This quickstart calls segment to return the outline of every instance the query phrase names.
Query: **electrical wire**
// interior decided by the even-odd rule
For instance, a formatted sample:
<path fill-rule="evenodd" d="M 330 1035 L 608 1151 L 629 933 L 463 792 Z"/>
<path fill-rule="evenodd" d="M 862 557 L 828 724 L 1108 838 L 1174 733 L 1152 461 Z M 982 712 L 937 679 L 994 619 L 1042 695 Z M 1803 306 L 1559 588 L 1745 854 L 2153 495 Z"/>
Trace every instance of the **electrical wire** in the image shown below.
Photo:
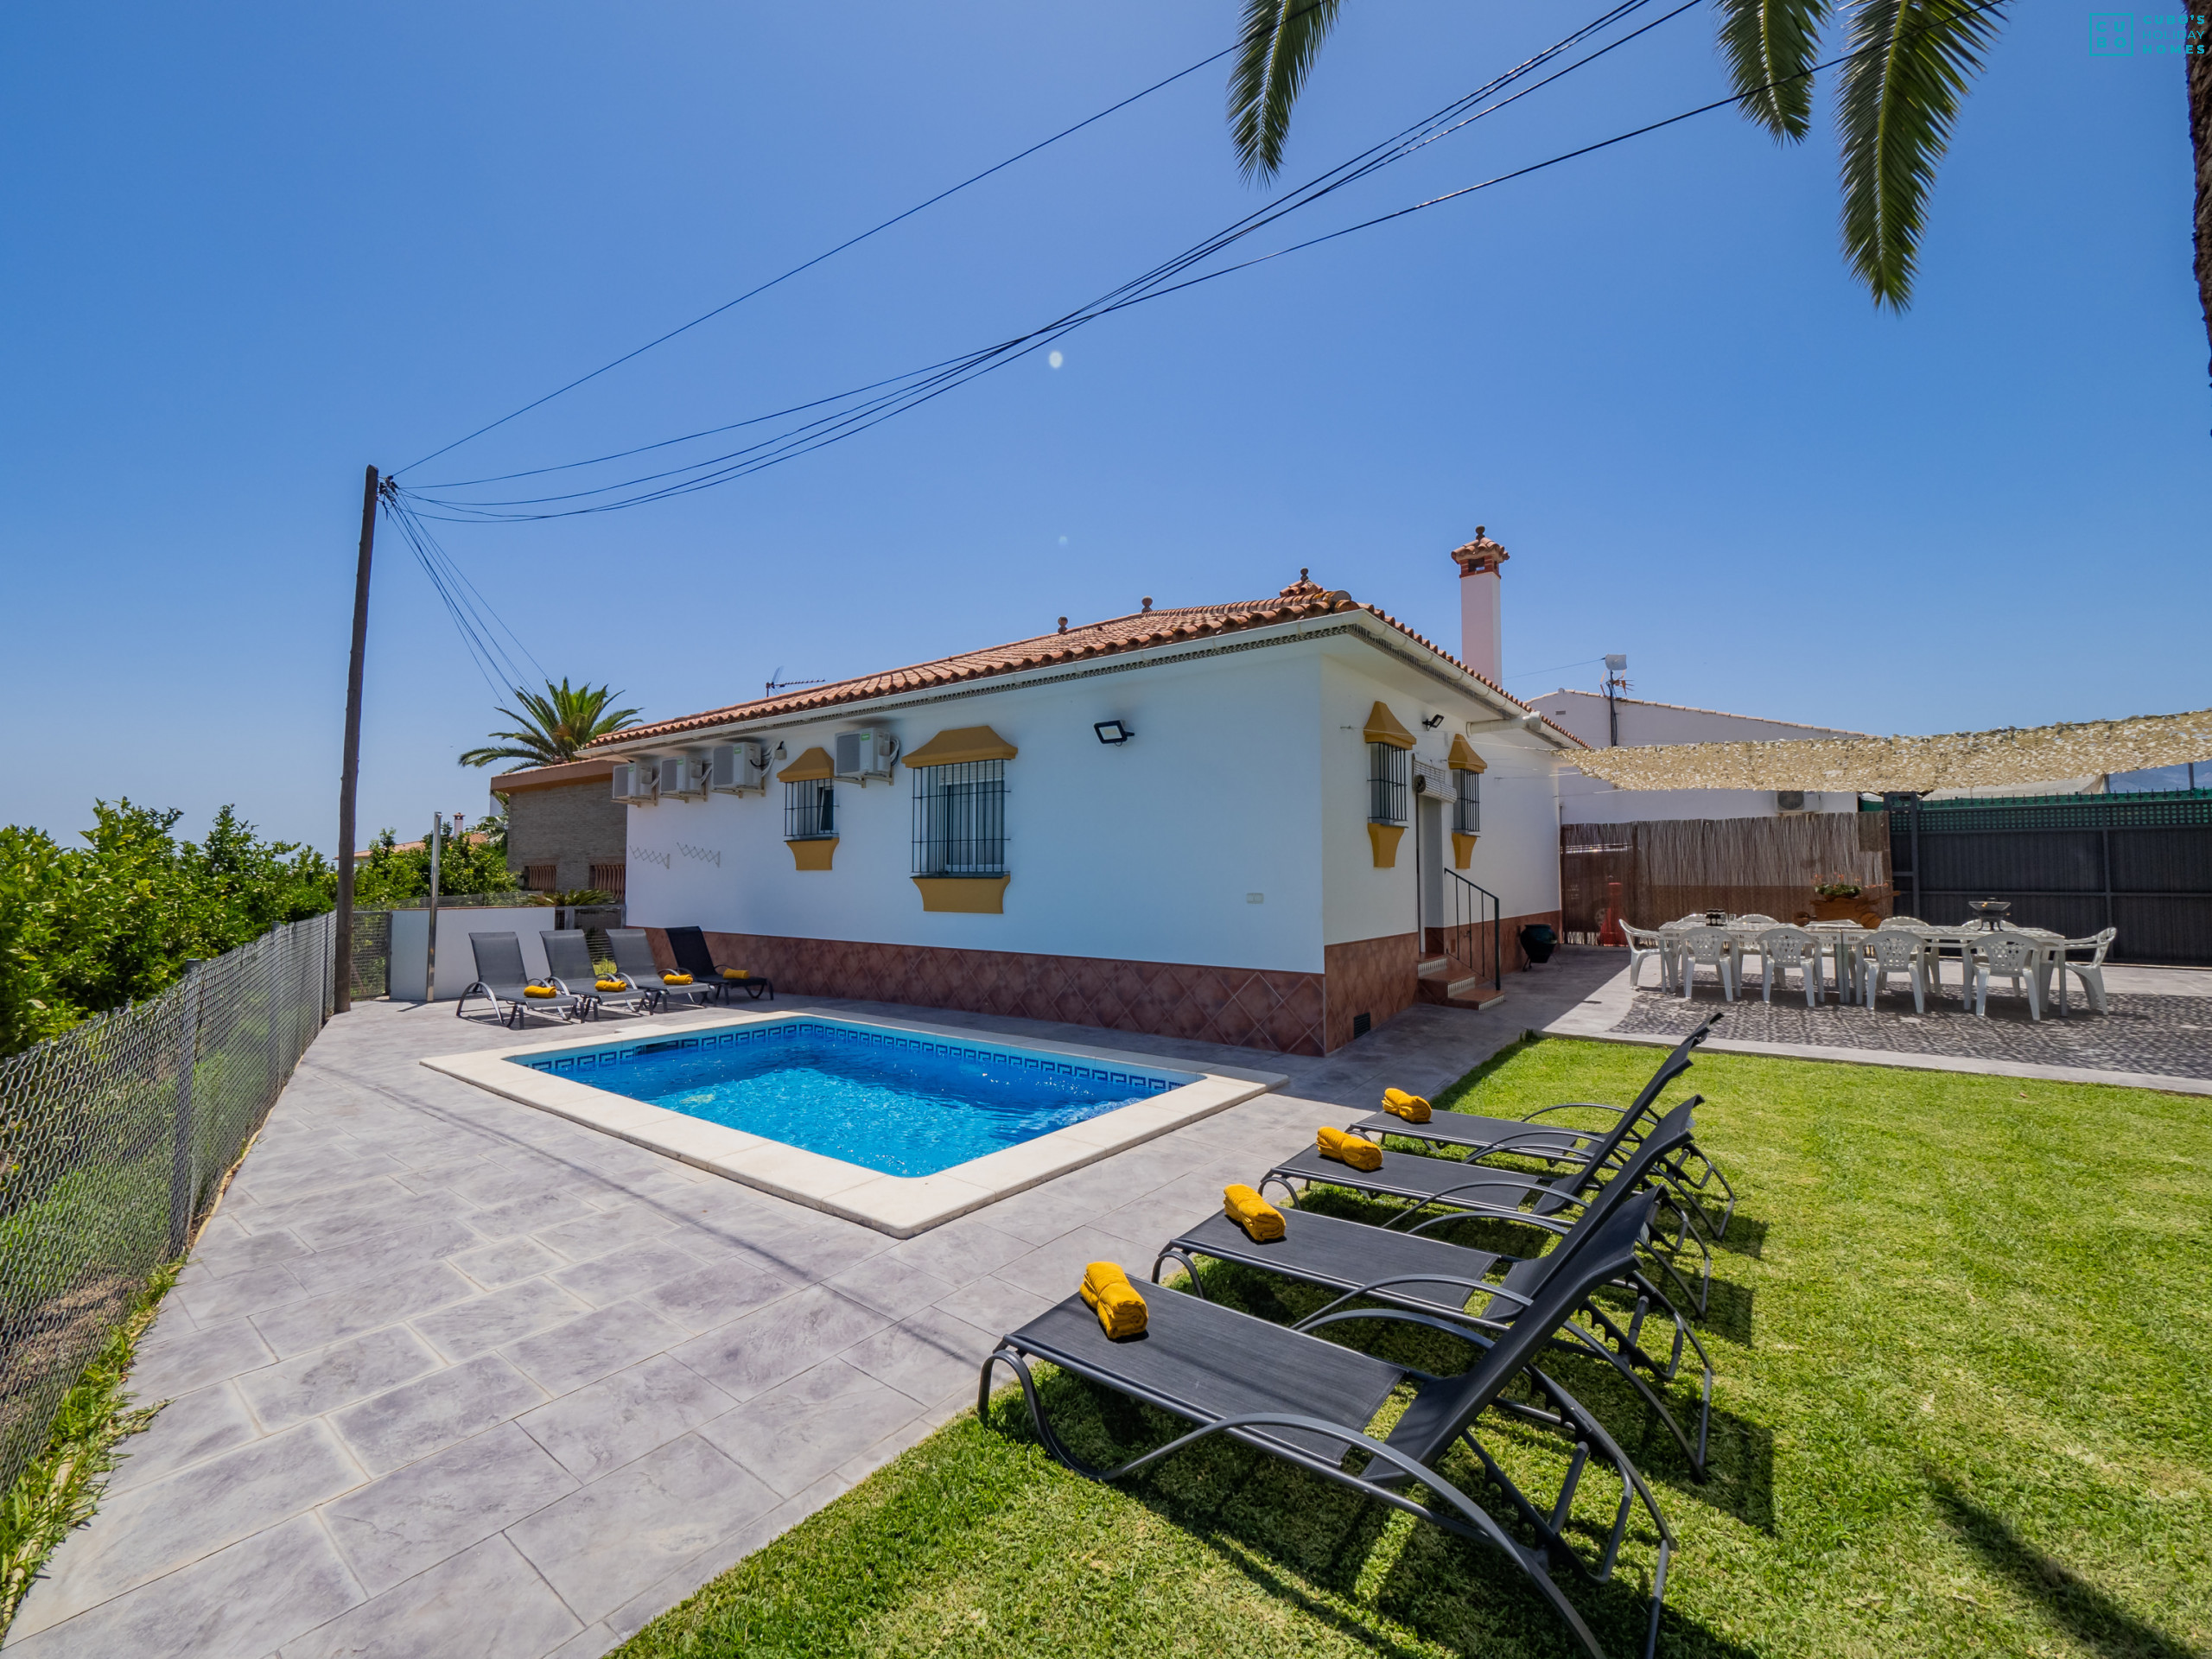
<path fill-rule="evenodd" d="M 658 473 L 557 495 L 470 502 L 425 493 L 431 489 L 468 487 L 464 482 L 428 486 L 410 493 L 448 519 L 519 520 L 615 510 L 711 486 L 817 448 L 903 412 L 981 374 L 1020 359 L 1090 321 L 1190 283 L 1166 287 L 1166 279 L 1262 228 L 1466 126 L 1694 8 L 1698 0 L 1689 0 L 1637 30 L 1497 103 L 1482 107 L 1499 92 L 1650 1 L 1624 0 L 1534 56 L 1338 166 L 1325 171 L 1134 279 L 1023 335 L 841 394 L 846 399 L 874 393 L 867 402 L 818 417 L 753 445 Z M 558 505 L 627 491 L 642 492 L 621 500 L 568 508 Z M 505 476 L 519 478 L 598 463 L 588 461 Z M 686 441 L 674 439 L 600 459 L 607 461 Z M 798 412 L 841 401 L 834 395 L 786 412 Z M 774 417 L 762 416 L 692 435 L 706 435 Z M 550 506 L 552 512 L 519 512 L 505 509 Z"/>
<path fill-rule="evenodd" d="M 1215 63 L 1242 48 L 1240 41 L 1128 96 L 886 219 L 619 357 L 398 469 L 404 473 L 446 454 L 556 398 L 934 206 Z M 1312 0 L 1310 4 L 1287 14 L 1278 23 L 1279 27 L 1329 0 Z"/>
<path fill-rule="evenodd" d="M 550 680 L 532 652 L 467 578 L 467 575 L 395 491 L 384 493 L 385 512 L 399 531 L 456 628 L 477 670 L 495 697 L 506 696 L 524 683 L 517 658 L 499 639 L 503 632 L 543 679 Z"/>

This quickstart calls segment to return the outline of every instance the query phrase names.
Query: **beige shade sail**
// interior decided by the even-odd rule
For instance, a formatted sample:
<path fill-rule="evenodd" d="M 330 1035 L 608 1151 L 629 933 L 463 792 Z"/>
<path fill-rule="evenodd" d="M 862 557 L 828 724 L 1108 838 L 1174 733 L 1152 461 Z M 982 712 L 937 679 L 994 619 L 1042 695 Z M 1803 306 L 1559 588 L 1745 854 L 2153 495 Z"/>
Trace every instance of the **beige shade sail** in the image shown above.
<path fill-rule="evenodd" d="M 986 725 L 943 730 L 919 748 L 904 756 L 904 762 L 910 769 L 994 760 L 1009 760 L 1018 757 L 1018 748 L 1001 737 L 993 728 Z"/>
<path fill-rule="evenodd" d="M 786 783 L 830 779 L 835 776 L 833 762 L 823 747 L 816 746 L 808 748 L 778 774 L 779 780 Z"/>
<path fill-rule="evenodd" d="M 1928 793 L 1935 790 L 2029 785 L 2073 777 L 2137 771 L 2212 759 L 2212 709 L 2188 713 L 1936 735 L 1711 743 L 1597 749 L 1573 755 L 1573 766 L 1622 790 L 1661 790 L 1695 788 Z"/>

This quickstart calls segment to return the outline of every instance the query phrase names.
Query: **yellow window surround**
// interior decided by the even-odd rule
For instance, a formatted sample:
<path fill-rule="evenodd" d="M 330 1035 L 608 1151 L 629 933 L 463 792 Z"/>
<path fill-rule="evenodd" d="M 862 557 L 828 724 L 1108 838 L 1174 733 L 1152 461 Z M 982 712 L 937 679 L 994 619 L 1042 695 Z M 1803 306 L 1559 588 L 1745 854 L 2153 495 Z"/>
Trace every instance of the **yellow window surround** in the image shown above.
<path fill-rule="evenodd" d="M 1470 868 L 1471 855 L 1478 837 L 1473 833 L 1453 831 L 1452 835 L 1455 868 L 1464 870 Z"/>
<path fill-rule="evenodd" d="M 1395 748 L 1410 751 L 1416 746 L 1413 733 L 1404 727 L 1385 703 L 1378 700 L 1373 704 L 1368 722 L 1363 733 L 1363 740 L 1370 743 L 1382 743 Z"/>
<path fill-rule="evenodd" d="M 835 776 L 834 765 L 830 757 L 823 747 L 817 746 L 809 748 L 778 774 L 779 781 L 786 783 L 830 780 Z"/>
<path fill-rule="evenodd" d="M 1367 828 L 1370 839 L 1374 868 L 1395 868 L 1395 857 L 1400 838 L 1404 835 L 1405 826 L 1369 822 Z"/>
<path fill-rule="evenodd" d="M 1011 875 L 1003 874 L 989 877 L 945 877 L 918 876 L 911 877 L 920 893 L 925 912 L 987 914 L 1003 914 L 1003 895 Z"/>
<path fill-rule="evenodd" d="M 834 836 L 786 840 L 786 844 L 794 857 L 796 869 L 799 871 L 828 871 L 831 869 L 834 853 L 839 837 Z"/>
<path fill-rule="evenodd" d="M 1487 770 L 1486 763 L 1473 749 L 1463 734 L 1454 734 L 1447 758 L 1449 770 L 1472 772 L 1480 774 Z"/>
<path fill-rule="evenodd" d="M 1019 751 L 987 725 L 944 730 L 926 743 L 902 758 L 909 769 L 995 760 L 1013 760 Z"/>

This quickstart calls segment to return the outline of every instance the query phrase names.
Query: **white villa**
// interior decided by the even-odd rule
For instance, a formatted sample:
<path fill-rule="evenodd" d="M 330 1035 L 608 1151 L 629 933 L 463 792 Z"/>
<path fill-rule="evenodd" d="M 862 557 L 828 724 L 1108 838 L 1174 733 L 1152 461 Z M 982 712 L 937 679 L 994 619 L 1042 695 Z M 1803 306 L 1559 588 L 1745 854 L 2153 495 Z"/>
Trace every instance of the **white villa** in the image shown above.
<path fill-rule="evenodd" d="M 781 990 L 1048 1019 L 1316 1055 L 1337 1048 L 1418 1000 L 1482 1001 L 1497 967 L 1520 966 L 1519 927 L 1560 919 L 1556 759 L 1584 746 L 1497 685 L 1499 545 L 1478 536 L 1457 552 L 1470 661 L 1457 659 L 1374 607 L 1301 577 L 1273 598 L 1122 616 L 1001 646 L 632 728 L 593 747 L 618 760 L 613 791 L 628 804 L 627 906 L 632 925 L 702 927 L 718 963 L 771 976 Z"/>

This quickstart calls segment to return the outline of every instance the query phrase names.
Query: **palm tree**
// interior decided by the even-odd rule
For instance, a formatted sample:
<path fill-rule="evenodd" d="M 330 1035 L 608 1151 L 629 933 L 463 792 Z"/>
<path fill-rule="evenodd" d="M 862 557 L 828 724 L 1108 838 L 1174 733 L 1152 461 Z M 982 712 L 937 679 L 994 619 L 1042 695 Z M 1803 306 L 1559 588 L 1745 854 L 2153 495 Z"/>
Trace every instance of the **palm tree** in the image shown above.
<path fill-rule="evenodd" d="M 1850 54 L 1838 67 L 1843 252 L 1877 304 L 1901 311 L 1909 303 L 1926 201 L 1968 79 L 1980 69 L 1984 49 L 1994 40 L 2008 0 L 1719 0 L 1720 47 L 1745 114 L 1783 141 L 1801 141 L 1809 130 L 1814 66 L 1821 61 L 1823 35 L 1840 27 Z M 1321 44 L 1337 17 L 1342 0 L 1244 0 L 1243 35 L 1229 83 L 1228 112 L 1232 140 L 1246 176 L 1265 181 L 1279 168 L 1293 105 Z M 2185 55 L 2196 181 L 2196 267 L 2209 341 L 2212 341 L 2212 56 Z"/>
<path fill-rule="evenodd" d="M 524 713 L 501 707 L 497 712 L 517 723 L 521 729 L 490 733 L 490 737 L 505 741 L 466 752 L 458 758 L 461 765 L 482 767 L 501 760 L 512 760 L 525 766 L 556 765 L 575 759 L 579 750 L 594 739 L 637 723 L 638 709 L 608 709 L 607 705 L 619 695 L 605 686 L 572 688 L 565 677 L 557 687 L 547 681 L 543 696 L 516 688 L 514 696 Z"/>

